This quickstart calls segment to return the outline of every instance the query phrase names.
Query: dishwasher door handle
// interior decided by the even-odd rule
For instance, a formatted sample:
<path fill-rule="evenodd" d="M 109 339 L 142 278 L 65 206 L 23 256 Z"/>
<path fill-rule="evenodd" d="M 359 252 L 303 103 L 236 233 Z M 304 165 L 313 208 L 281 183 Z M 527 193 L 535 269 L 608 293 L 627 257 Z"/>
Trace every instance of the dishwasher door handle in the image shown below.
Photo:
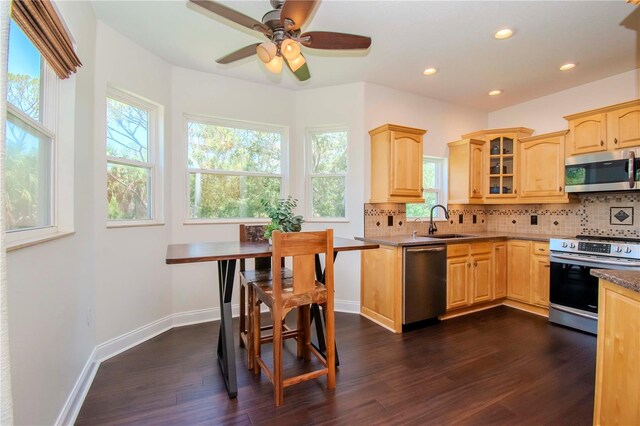
<path fill-rule="evenodd" d="M 407 247 L 406 252 L 410 253 L 429 252 L 439 252 L 443 251 L 447 248 L 445 247 L 440 247 L 436 248 L 408 248 Z"/>

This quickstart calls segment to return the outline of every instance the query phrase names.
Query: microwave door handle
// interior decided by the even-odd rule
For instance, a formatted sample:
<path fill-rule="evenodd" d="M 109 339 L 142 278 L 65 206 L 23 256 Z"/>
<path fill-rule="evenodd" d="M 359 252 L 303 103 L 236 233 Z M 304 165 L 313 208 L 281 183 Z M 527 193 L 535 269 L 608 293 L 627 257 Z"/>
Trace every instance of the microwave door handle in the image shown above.
<path fill-rule="evenodd" d="M 635 186 L 635 154 L 634 150 L 629 152 L 628 165 L 628 177 L 629 187 L 633 189 Z"/>

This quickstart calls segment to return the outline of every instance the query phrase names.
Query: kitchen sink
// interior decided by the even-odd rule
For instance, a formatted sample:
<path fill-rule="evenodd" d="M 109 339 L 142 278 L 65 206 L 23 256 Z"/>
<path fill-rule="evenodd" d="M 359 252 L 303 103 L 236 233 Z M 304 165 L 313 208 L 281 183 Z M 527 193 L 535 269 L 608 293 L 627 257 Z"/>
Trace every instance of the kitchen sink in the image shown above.
<path fill-rule="evenodd" d="M 460 234 L 434 234 L 428 235 L 430 234 L 426 234 L 422 235 L 418 235 L 422 237 L 441 239 L 449 239 L 464 238 L 475 237 L 474 235 Z"/>

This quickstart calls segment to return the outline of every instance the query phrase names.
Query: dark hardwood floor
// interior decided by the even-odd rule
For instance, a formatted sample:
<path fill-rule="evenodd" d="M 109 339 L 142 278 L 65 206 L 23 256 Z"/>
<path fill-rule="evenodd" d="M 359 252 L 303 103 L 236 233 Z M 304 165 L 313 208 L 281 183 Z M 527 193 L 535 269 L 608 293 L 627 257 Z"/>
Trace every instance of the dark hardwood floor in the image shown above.
<path fill-rule="evenodd" d="M 284 407 L 274 408 L 272 387 L 265 376 L 255 377 L 246 368 L 245 349 L 237 349 L 237 363 L 239 391 L 237 399 L 228 399 L 214 354 L 219 322 L 176 328 L 102 363 L 77 419 L 78 425 L 119 424 L 279 424 L 381 424 L 422 424 L 591 425 L 593 408 L 596 340 L 594 336 L 550 325 L 546 319 L 505 307 L 500 307 L 447 321 L 400 335 L 393 334 L 357 315 L 336 313 L 337 340 L 341 365 L 337 375 L 337 390 L 328 392 L 324 378 L 304 383 L 285 389 Z M 289 340 L 287 365 L 298 365 L 295 355 L 295 342 Z"/>

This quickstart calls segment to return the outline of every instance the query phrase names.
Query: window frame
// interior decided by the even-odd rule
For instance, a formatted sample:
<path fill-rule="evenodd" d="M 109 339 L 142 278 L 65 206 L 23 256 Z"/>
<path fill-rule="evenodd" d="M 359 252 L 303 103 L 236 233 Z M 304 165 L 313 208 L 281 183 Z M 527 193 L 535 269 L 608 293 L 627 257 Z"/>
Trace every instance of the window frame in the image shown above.
<path fill-rule="evenodd" d="M 447 180 L 447 157 L 440 157 L 425 155 L 423 155 L 423 160 L 422 164 L 423 168 L 423 176 L 425 163 L 435 163 L 437 168 L 436 177 L 436 183 L 438 187 L 434 188 L 430 188 L 424 187 L 422 192 L 423 196 L 428 193 L 434 193 L 438 194 L 438 204 L 441 204 L 448 208 L 448 201 L 447 197 L 448 193 Z M 434 221 L 447 221 L 440 209 L 434 211 Z M 421 216 L 419 217 L 409 216 L 407 212 L 406 218 L 408 222 L 409 219 L 429 219 L 429 215 L 425 217 Z M 426 198 L 425 203 L 421 203 L 426 205 Z"/>
<path fill-rule="evenodd" d="M 203 115 L 186 113 L 183 116 L 184 154 L 185 173 L 184 178 L 184 204 L 183 225 L 248 223 L 255 224 L 267 224 L 271 220 L 267 217 L 261 218 L 250 217 L 226 218 L 190 218 L 190 174 L 195 173 L 232 176 L 277 177 L 281 178 L 280 198 L 284 198 L 289 188 L 289 128 L 286 126 Z M 263 172 L 240 171 L 194 168 L 189 167 L 189 125 L 192 122 L 200 124 L 264 132 L 281 133 L 281 170 L 279 175 Z"/>
<path fill-rule="evenodd" d="M 27 125 L 31 126 L 51 139 L 50 168 L 49 184 L 50 192 L 50 225 L 23 229 L 3 230 L 5 237 L 7 251 L 11 251 L 43 242 L 69 235 L 74 234 L 73 215 L 73 201 L 69 207 L 60 198 L 61 192 L 61 166 L 62 160 L 60 143 L 61 143 L 58 112 L 59 108 L 59 80 L 39 51 L 40 57 L 39 120 L 34 119 L 6 99 L 7 115 L 12 115 Z M 5 127 L 2 131 L 6 133 L 6 122 Z"/>
<path fill-rule="evenodd" d="M 317 126 L 309 127 L 305 129 L 305 163 L 305 187 L 307 196 L 305 206 L 305 222 L 316 223 L 346 223 L 350 222 L 349 215 L 348 190 L 349 184 L 349 163 L 350 157 L 349 153 L 351 132 L 348 125 L 342 124 L 337 125 Z M 347 170 L 343 173 L 312 173 L 313 149 L 313 135 L 320 133 L 336 133 L 338 132 L 345 132 L 347 136 L 346 157 Z M 344 177 L 345 184 L 344 197 L 345 213 L 344 217 L 317 217 L 313 216 L 313 192 L 312 179 L 317 177 Z"/>
<path fill-rule="evenodd" d="M 106 228 L 136 227 L 164 225 L 163 195 L 164 191 L 163 175 L 164 165 L 164 142 L 163 133 L 164 111 L 163 106 L 133 93 L 108 85 L 105 99 L 104 122 L 105 184 L 108 184 L 108 165 L 113 164 L 149 169 L 149 181 L 148 195 L 151 199 L 148 203 L 149 219 L 129 219 L 117 220 L 108 218 L 108 203 L 106 207 Z M 107 154 L 107 130 L 108 98 L 146 111 L 148 115 L 148 129 L 147 162 L 140 161 L 111 156 Z"/>

